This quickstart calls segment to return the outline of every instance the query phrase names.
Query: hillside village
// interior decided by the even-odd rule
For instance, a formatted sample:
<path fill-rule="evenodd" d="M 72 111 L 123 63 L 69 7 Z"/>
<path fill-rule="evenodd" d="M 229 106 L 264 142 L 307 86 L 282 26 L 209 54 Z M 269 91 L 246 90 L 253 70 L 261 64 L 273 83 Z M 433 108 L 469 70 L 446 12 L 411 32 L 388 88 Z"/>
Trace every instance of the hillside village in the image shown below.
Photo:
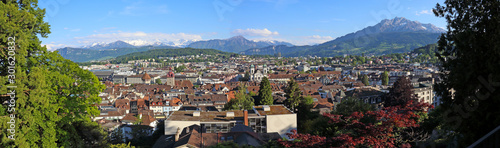
<path fill-rule="evenodd" d="M 347 62 L 354 60 L 349 58 L 339 59 L 331 58 L 328 63 L 322 58 L 313 57 L 299 58 L 265 58 L 240 56 L 231 58 L 221 63 L 208 62 L 174 63 L 167 65 L 161 65 L 150 60 L 138 60 L 130 61 L 126 64 L 115 64 L 80 66 L 91 71 L 106 85 L 105 91 L 100 94 L 102 101 L 98 106 L 101 112 L 99 116 L 92 119 L 100 124 L 110 133 L 120 132 L 122 136 L 120 140 L 125 142 L 134 138 L 132 132 L 141 129 L 149 136 L 157 130 L 162 130 L 163 136 L 156 141 L 156 146 L 180 147 L 189 145 L 198 147 L 201 142 L 205 147 L 226 141 L 255 146 L 261 146 L 269 141 L 287 137 L 286 133 L 297 128 L 298 121 L 296 111 L 285 106 L 287 82 L 293 79 L 297 82 L 303 96 L 312 97 L 314 102 L 311 110 L 321 114 L 331 112 L 345 98 L 357 98 L 378 108 L 384 107 L 382 98 L 388 91 L 392 84 L 401 76 L 406 76 L 410 79 L 413 86 L 413 91 L 421 101 L 437 106 L 438 99 L 432 87 L 439 80 L 437 68 L 433 64 L 417 63 L 397 63 L 388 59 L 383 60 L 377 59 L 368 61 L 364 64 L 353 66 Z M 273 105 L 258 105 L 249 110 L 224 110 L 224 105 L 234 99 L 240 85 L 245 85 L 247 93 L 256 98 L 259 91 L 260 82 L 265 77 L 269 80 L 272 92 Z M 382 85 L 382 74 L 384 70 L 388 72 L 389 85 Z M 361 79 L 364 75 L 368 77 L 368 85 L 364 84 Z M 347 61 L 345 65 L 339 61 Z M 309 61 L 321 61 L 315 63 Z M 201 57 L 197 55 L 192 58 Z"/>

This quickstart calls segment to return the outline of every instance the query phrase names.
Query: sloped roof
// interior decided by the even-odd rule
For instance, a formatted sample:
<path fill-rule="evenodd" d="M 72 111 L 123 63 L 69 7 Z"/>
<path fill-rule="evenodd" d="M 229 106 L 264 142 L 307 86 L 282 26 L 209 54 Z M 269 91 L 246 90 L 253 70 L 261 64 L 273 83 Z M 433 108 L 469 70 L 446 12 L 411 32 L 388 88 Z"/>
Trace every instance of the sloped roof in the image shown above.
<path fill-rule="evenodd" d="M 134 116 L 132 115 L 134 114 L 130 113 L 128 114 L 120 120 L 123 120 L 121 121 L 133 122 L 137 120 L 138 119 Z"/>
<path fill-rule="evenodd" d="M 151 80 L 151 78 L 149 74 L 147 74 L 147 71 L 142 77 L 141 79 L 144 80 Z"/>

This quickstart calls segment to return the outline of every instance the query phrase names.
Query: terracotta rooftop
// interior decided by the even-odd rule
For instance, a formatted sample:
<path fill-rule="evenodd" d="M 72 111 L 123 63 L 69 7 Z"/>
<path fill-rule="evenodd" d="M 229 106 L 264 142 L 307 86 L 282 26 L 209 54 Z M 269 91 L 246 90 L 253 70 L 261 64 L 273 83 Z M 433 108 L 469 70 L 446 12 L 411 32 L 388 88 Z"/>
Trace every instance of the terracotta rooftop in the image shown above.
<path fill-rule="evenodd" d="M 151 78 L 149 74 L 147 74 L 147 72 L 142 76 L 142 80 L 150 80 Z"/>

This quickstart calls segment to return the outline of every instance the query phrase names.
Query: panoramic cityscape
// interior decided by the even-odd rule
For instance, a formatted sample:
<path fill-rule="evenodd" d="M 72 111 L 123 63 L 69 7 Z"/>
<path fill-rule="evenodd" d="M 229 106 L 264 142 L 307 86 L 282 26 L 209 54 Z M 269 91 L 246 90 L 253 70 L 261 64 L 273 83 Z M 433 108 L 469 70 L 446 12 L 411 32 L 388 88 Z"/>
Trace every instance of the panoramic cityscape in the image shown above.
<path fill-rule="evenodd" d="M 427 1 L 400 0 L 366 1 L 238 0 L 220 0 L 191 2 L 179 1 L 140 1 L 120 0 L 116 1 L 2 0 L 0 4 L 0 46 L 2 50 L 0 57 L 0 147 L 85 147 L 136 148 L 315 147 L 500 147 L 500 112 L 498 108 L 500 93 L 496 91 L 500 85 L 500 0 L 460 1 L 445 0 Z"/>

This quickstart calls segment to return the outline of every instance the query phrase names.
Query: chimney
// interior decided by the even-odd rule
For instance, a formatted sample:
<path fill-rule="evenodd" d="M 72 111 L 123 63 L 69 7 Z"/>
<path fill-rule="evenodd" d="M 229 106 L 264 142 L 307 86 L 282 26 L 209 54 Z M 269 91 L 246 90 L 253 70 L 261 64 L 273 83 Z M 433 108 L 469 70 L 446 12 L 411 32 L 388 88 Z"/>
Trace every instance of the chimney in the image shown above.
<path fill-rule="evenodd" d="M 248 111 L 246 110 L 244 110 L 244 125 L 247 126 L 248 126 Z"/>
<path fill-rule="evenodd" d="M 179 139 L 179 137 L 181 132 L 179 127 L 178 126 L 177 131 L 175 137 L 175 141 L 176 143 Z"/>

